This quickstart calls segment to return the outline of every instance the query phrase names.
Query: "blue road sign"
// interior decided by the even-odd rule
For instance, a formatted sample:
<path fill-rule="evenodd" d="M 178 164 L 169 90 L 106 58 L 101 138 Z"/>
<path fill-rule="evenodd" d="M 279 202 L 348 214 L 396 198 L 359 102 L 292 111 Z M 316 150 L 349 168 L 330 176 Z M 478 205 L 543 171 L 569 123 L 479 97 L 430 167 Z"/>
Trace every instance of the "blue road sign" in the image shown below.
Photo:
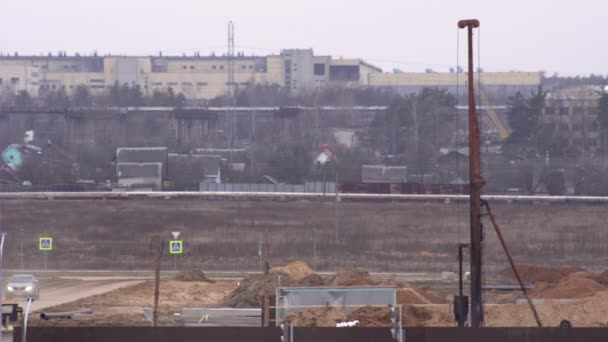
<path fill-rule="evenodd" d="M 169 242 L 169 246 L 170 254 L 182 254 L 183 252 L 183 244 L 182 240 L 172 240 Z"/>

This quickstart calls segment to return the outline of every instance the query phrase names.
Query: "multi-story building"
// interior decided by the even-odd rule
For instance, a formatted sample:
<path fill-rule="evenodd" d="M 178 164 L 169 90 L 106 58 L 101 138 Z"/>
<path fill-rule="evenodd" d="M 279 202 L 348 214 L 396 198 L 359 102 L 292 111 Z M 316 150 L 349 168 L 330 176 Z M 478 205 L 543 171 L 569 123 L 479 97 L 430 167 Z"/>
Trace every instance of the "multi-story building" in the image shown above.
<path fill-rule="evenodd" d="M 547 95 L 545 101 L 545 108 L 542 119 L 543 124 L 553 129 L 553 135 L 567 139 L 570 144 L 580 147 L 583 153 L 588 152 L 593 152 L 602 147 L 601 134 L 601 128 L 597 118 L 597 108 L 603 89 L 599 86 L 575 86 L 566 88 L 551 90 Z"/>
<path fill-rule="evenodd" d="M 117 82 L 121 84 L 140 85 L 144 93 L 149 95 L 156 90 L 172 88 L 176 93 L 183 93 L 188 99 L 199 100 L 210 99 L 228 92 L 228 60 L 226 56 L 146 56 L 84 56 L 80 55 L 70 56 L 62 53 L 58 55 L 26 56 L 0 55 L 0 85 L 4 91 L 26 90 L 34 97 L 45 92 L 63 88 L 69 93 L 79 85 L 86 85 L 93 95 L 102 95 Z M 443 87 L 453 90 L 466 84 L 466 77 L 451 73 L 383 73 L 381 69 L 358 59 L 345 59 L 314 55 L 313 49 L 285 49 L 279 55 L 257 56 L 247 56 L 239 52 L 233 58 L 235 75 L 234 80 L 238 87 L 245 87 L 251 84 L 275 84 L 288 88 L 292 93 L 330 86 L 367 86 L 396 88 L 399 92 L 414 92 L 426 86 Z M 540 84 L 540 73 L 482 73 L 482 86 L 509 91 L 516 89 L 535 87 Z"/>
<path fill-rule="evenodd" d="M 68 93 L 79 85 L 86 85 L 94 95 L 102 95 L 117 82 L 121 84 L 140 85 L 145 94 L 150 94 L 154 91 L 171 88 L 177 93 L 183 93 L 188 99 L 209 99 L 226 93 L 228 88 L 228 59 L 224 56 L 146 56 L 69 56 L 62 54 L 58 56 L 0 56 L 0 84 L 5 91 L 27 90 L 33 97 L 47 90 L 57 90 L 63 87 Z M 326 86 L 331 83 L 342 84 L 367 84 L 366 80 L 361 77 L 371 72 L 380 72 L 382 70 L 359 60 L 332 60 L 330 56 L 315 56 L 312 50 L 302 50 L 292 49 L 283 51 L 280 55 L 258 56 L 246 56 L 240 53 L 234 56 L 235 81 L 240 88 L 253 84 L 276 84 L 287 87 L 294 92 Z"/>

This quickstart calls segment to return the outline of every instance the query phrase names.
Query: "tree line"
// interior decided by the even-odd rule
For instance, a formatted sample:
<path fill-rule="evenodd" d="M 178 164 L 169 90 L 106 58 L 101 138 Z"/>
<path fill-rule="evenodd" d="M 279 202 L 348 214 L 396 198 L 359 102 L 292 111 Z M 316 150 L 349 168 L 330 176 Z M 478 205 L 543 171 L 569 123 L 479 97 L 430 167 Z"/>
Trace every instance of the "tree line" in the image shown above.
<path fill-rule="evenodd" d="M 58 107 L 62 108 L 77 107 L 112 106 L 121 107 L 152 106 L 182 107 L 187 105 L 187 99 L 183 93 L 176 93 L 171 87 L 161 90 L 156 89 L 149 95 L 145 95 L 140 85 L 120 84 L 116 81 L 106 94 L 101 96 L 93 96 L 89 88 L 85 85 L 78 85 L 69 95 L 64 86 L 56 90 L 40 89 L 38 98 L 34 98 L 25 90 L 20 90 L 14 95 L 10 92 L 3 92 L 2 101 L 2 105 L 12 105 L 22 107 L 39 105 L 37 106 Z"/>

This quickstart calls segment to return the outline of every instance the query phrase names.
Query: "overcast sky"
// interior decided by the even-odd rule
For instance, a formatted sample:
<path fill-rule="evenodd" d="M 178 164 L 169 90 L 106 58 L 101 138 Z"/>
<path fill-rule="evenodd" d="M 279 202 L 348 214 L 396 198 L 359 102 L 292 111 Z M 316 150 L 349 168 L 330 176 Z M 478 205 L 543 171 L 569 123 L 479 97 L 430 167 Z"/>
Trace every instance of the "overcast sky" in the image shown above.
<path fill-rule="evenodd" d="M 235 21 L 237 50 L 258 54 L 278 53 L 282 48 L 313 48 L 316 54 L 330 54 L 336 57 L 359 57 L 388 71 L 397 68 L 406 71 L 422 71 L 427 68 L 443 71 L 456 64 L 457 20 L 463 18 L 475 17 L 481 21 L 481 66 L 487 71 L 504 71 L 513 70 L 558 72 L 562 74 L 608 74 L 608 45 L 604 33 L 608 24 L 608 0 L 502 0 L 418 0 L 344 0 L 223 0 L 1 0 L 0 15 L 3 29 L 0 38 L 0 51 L 36 54 L 65 50 L 71 55 L 75 52 L 90 53 L 96 50 L 101 54 L 158 54 L 159 49 L 166 54 L 224 52 L 227 44 L 227 21 Z M 461 65 L 464 65 L 466 46 L 464 31 L 460 31 Z"/>

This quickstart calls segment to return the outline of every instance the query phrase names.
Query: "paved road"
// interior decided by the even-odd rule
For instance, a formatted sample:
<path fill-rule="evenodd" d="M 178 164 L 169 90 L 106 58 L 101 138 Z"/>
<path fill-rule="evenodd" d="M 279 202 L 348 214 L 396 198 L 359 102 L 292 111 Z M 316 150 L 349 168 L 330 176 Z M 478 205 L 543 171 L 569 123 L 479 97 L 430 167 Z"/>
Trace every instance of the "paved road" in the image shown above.
<path fill-rule="evenodd" d="M 79 299 L 109 292 L 124 287 L 141 283 L 143 280 L 114 281 L 106 280 L 73 280 L 57 286 L 41 287 L 40 294 L 40 300 L 33 302 L 31 310 L 32 312 L 74 301 Z"/>
<path fill-rule="evenodd" d="M 47 276 L 58 276 L 62 278 L 87 279 L 117 279 L 127 280 L 146 279 L 153 279 L 153 272 L 149 270 L 27 270 L 27 271 L 7 269 L 3 271 L 5 277 L 15 274 L 33 274 L 40 278 Z M 423 272 L 370 272 L 371 276 L 378 279 L 392 279 L 409 282 L 415 282 L 438 281 L 442 280 L 442 276 L 440 272 L 427 273 Z M 205 271 L 205 275 L 212 279 L 219 280 L 223 279 L 236 280 L 241 279 L 261 272 L 255 271 Z M 161 271 L 161 277 L 173 277 L 179 271 Z M 316 273 L 322 276 L 334 275 L 334 272 L 320 271 Z"/>
<path fill-rule="evenodd" d="M 79 299 L 101 294 L 125 287 L 141 283 L 144 280 L 129 280 L 124 277 L 73 277 L 46 279 L 41 279 L 40 299 L 34 302 L 31 308 L 31 312 L 38 312 L 43 309 L 74 301 Z M 6 332 L 2 333 L 2 342 L 12 341 L 12 332 Z M 27 303 L 19 300 L 19 304 L 25 309 Z"/>

